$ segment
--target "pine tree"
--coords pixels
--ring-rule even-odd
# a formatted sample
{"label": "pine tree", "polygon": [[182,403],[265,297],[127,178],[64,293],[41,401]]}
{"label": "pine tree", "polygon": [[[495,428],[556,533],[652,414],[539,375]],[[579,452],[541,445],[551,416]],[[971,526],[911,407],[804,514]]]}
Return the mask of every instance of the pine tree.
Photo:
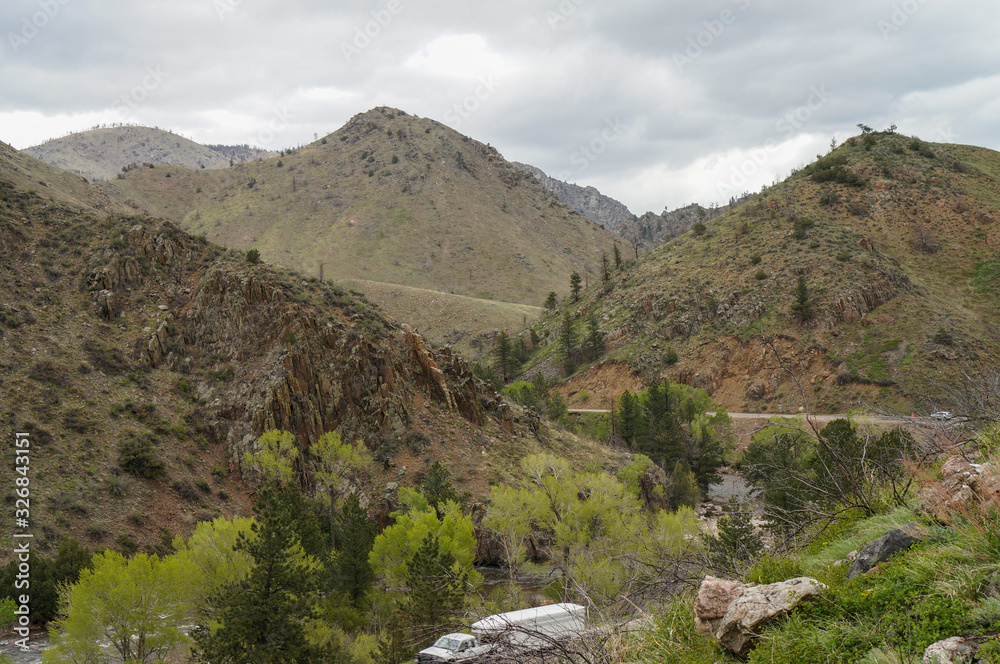
{"label": "pine tree", "polygon": [[496,339],[493,351],[496,364],[496,368],[499,372],[503,382],[507,381],[511,372],[513,360],[510,338],[505,330],[501,330]]}
{"label": "pine tree", "polygon": [[340,553],[338,561],[338,584],[347,594],[355,606],[359,605],[361,599],[371,587],[374,579],[374,573],[369,562],[369,556],[377,531],[377,525],[369,516],[367,511],[360,504],[357,494],[352,493],[345,502],[342,510],[336,518],[338,548]]}
{"label": "pine tree", "polygon": [[596,313],[591,312],[588,317],[587,350],[587,354],[590,360],[596,360],[600,355],[603,349],[603,338],[598,328],[598,321]]}
{"label": "pine tree", "polygon": [[614,262],[616,271],[622,269],[622,260],[620,252],[617,243],[614,243],[613,250]]}
{"label": "pine tree", "polygon": [[619,433],[622,439],[629,445],[634,444],[639,424],[640,411],[639,402],[636,396],[627,389],[620,397],[619,418]]}
{"label": "pine tree", "polygon": [[751,511],[747,505],[739,503],[735,498],[731,498],[728,512],[717,520],[718,535],[705,537],[711,562],[717,570],[726,574],[741,576],[760,556],[763,550],[763,541],[751,522]]}
{"label": "pine tree", "polygon": [[602,280],[606,287],[610,284],[611,278],[609,261],[607,255],[608,254],[602,254]]}
{"label": "pine tree", "polygon": [[580,275],[575,271],[573,271],[570,277],[570,283],[572,295],[574,301],[578,301],[581,288],[582,279]]}
{"label": "pine tree", "polygon": [[552,311],[556,309],[557,303],[557,296],[555,292],[550,292],[548,295],[544,305],[547,310]]}
{"label": "pine tree", "polygon": [[309,664],[318,661],[334,661],[334,647],[316,647],[306,640],[305,622],[316,615],[320,568],[316,560],[305,553],[299,543],[299,538],[286,516],[281,493],[265,488],[256,509],[257,521],[250,527],[256,537],[252,539],[241,536],[235,548],[248,554],[254,565],[244,580],[226,586],[208,601],[209,614],[207,622],[195,628],[193,634],[201,659],[211,664],[226,664],[236,662]]}
{"label": "pine tree", "polygon": [[575,361],[574,357],[576,348],[576,338],[574,328],[568,312],[563,316],[560,334],[560,339],[562,347],[563,365],[565,371],[567,375],[572,374],[575,369]]}
{"label": "pine tree", "polygon": [[405,580],[408,591],[401,607],[414,629],[414,636],[419,640],[426,634],[438,632],[444,626],[450,626],[464,606],[466,576],[454,573],[455,557],[451,552],[440,547],[439,539],[436,535],[428,534],[407,565]]}
{"label": "pine tree", "polygon": [[802,323],[811,319],[813,315],[813,310],[804,276],[799,276],[796,288],[794,292],[795,300],[791,306],[792,312],[794,317]]}

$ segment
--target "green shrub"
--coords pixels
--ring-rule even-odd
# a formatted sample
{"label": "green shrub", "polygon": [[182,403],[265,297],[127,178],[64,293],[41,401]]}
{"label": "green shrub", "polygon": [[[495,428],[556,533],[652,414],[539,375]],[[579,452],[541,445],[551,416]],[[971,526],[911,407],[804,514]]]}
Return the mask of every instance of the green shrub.
{"label": "green shrub", "polygon": [[246,252],[245,258],[247,262],[253,264],[259,263],[260,259],[260,252],[256,249],[251,249]]}
{"label": "green shrub", "polygon": [[751,265],[757,265],[761,263],[762,259],[760,255],[759,254],[755,254],[750,257],[750,261]]}
{"label": "green shrub", "polygon": [[156,456],[153,434],[147,433],[139,436],[126,438],[119,443],[118,465],[122,470],[135,476],[147,479],[154,479],[165,474],[165,467],[162,461]]}
{"label": "green shrub", "polygon": [[671,366],[675,364],[679,361],[679,357],[677,352],[672,346],[668,346],[664,354],[664,362],[667,366]]}
{"label": "green shrub", "polygon": [[780,582],[803,575],[803,571],[798,560],[791,558],[787,558],[765,555],[754,563],[744,576],[745,582],[761,585]]}
{"label": "green shrub", "polygon": [[766,279],[767,275],[765,271],[763,270],[758,270],[755,274],[754,276],[756,280],[761,281]]}

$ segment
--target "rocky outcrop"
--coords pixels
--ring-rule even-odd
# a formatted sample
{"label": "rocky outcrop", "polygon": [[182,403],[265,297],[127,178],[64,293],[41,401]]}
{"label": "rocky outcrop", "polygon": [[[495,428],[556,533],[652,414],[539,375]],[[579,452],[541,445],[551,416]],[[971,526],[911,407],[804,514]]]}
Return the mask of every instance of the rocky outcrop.
{"label": "rocky outcrop", "polygon": [[[277,428],[293,432],[304,445],[333,429],[349,439],[362,439],[377,444],[384,437],[402,438],[409,431],[413,400],[419,395],[460,414],[475,424],[483,424],[489,413],[501,414],[501,400],[484,393],[467,365],[447,350],[437,352],[412,330],[403,331],[371,309],[356,306],[316,308],[304,295],[308,282],[293,283],[263,267],[240,262],[207,260],[212,248],[165,223],[154,232],[137,224],[123,235],[124,247],[99,252],[92,260],[88,279],[99,315],[110,321],[146,282],[162,272],[181,276],[167,303],[158,305],[158,322],[141,345],[141,359],[150,365],[190,370],[204,356],[227,361],[235,372],[231,381],[214,390],[207,385],[192,385],[193,393],[206,395],[205,418],[216,437],[228,443],[235,464],[263,431]],[[316,297],[324,297],[323,285],[315,283]]]}
{"label": "rocky outcrop", "polygon": [[538,168],[524,163],[512,162],[513,165],[533,175],[544,188],[554,193],[559,201],[608,229],[617,232],[629,221],[634,221],[635,217],[624,204],[603,194],[592,186],[583,187],[550,177]]}
{"label": "rocky outcrop", "polygon": [[927,647],[922,658],[923,664],[968,664],[972,662],[976,651],[975,644],[961,637],[952,637],[934,643]]}
{"label": "rocky outcrop", "polygon": [[846,578],[851,579],[866,573],[876,565],[887,560],[897,554],[908,550],[921,539],[916,534],[917,525],[915,522],[908,525],[906,529],[895,529],[891,530],[881,537],[866,544],[856,555],[847,573]]}
{"label": "rocky outcrop", "polygon": [[1000,478],[992,465],[972,463],[961,456],[955,455],[946,460],[941,469],[942,479],[938,484],[924,488],[921,493],[922,501],[917,513],[928,515],[948,523],[954,514],[968,512],[975,502],[992,502],[1000,505]]}
{"label": "rocky outcrop", "polygon": [[853,323],[859,321],[867,314],[898,295],[900,287],[905,285],[906,281],[900,273],[897,280],[902,283],[895,283],[884,275],[873,275],[872,279],[865,283],[852,285],[846,290],[834,295],[829,306],[829,320],[824,324],[828,327],[833,323]]}
{"label": "rocky outcrop", "polygon": [[748,585],[738,581],[707,576],[701,583],[694,607],[696,630],[700,633],[714,637],[731,603],[743,594]]}
{"label": "rocky outcrop", "polygon": [[[707,577],[701,585],[695,606],[696,620],[699,631],[706,632],[710,630],[721,645],[740,656],[745,656],[763,625],[774,618],[788,613],[804,601],[821,593],[827,587],[815,579],[800,577],[781,582],[757,586]],[[724,613],[721,607],[726,604]]]}

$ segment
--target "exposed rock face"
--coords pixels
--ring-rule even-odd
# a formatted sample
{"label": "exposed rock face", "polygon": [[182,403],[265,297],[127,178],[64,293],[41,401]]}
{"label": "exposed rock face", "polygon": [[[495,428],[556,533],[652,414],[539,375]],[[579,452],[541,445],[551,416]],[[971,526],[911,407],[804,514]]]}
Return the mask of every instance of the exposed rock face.
{"label": "exposed rock face", "polygon": [[751,587],[738,581],[722,579],[710,576],[706,576],[699,588],[698,595],[694,606],[696,630],[700,633],[710,636],[715,635],[728,608],[732,602],[742,595],[746,588]]}
{"label": "exposed rock face", "polygon": [[973,645],[961,637],[951,637],[951,638],[936,642],[927,647],[922,659],[923,664],[966,664],[972,662],[975,652]]}
{"label": "exposed rock face", "polygon": [[[482,425],[487,413],[500,411],[500,399],[484,394],[467,366],[448,351],[434,352],[417,333],[399,330],[373,312],[362,314],[332,306],[321,310],[304,302],[288,284],[262,266],[199,259],[209,247],[165,223],[156,233],[135,225],[127,234],[126,246],[118,252],[106,250],[92,260],[89,284],[101,316],[109,319],[141,284],[159,270],[178,274],[181,283],[169,305],[158,306],[165,315],[143,345],[143,359],[152,366],[189,364],[195,356],[225,357],[234,369],[234,377],[204,409],[214,439],[227,442],[236,464],[263,431],[276,428],[293,432],[305,446],[327,431],[338,430],[347,439],[377,440],[383,436],[403,437],[410,426],[412,401],[419,395]],[[385,331],[376,335],[359,333],[362,321]]]}
{"label": "exposed rock face", "polygon": [[533,166],[517,162],[511,162],[516,166],[532,174],[547,189],[555,194],[559,201],[610,230],[618,232],[626,221],[634,221],[635,217],[624,204],[603,194],[592,186],[583,187],[550,177],[541,170]]}
{"label": "exposed rock face", "polygon": [[851,579],[868,572],[871,568],[896,554],[908,550],[920,539],[912,534],[917,524],[912,524],[906,530],[900,529],[893,529],[881,537],[868,543],[860,550],[847,573],[846,578]]}
{"label": "exposed rock face", "polygon": [[719,643],[731,651],[741,656],[747,653],[760,627],[770,619],[788,613],[805,600],[818,595],[825,589],[825,585],[809,577],[799,577],[782,582],[744,588],[742,592],[728,607],[720,622],[715,634]]}
{"label": "exposed rock face", "polygon": [[973,501],[1000,501],[1000,480],[994,467],[989,464],[974,464],[957,455],[949,458],[941,468],[942,482],[926,489],[922,493],[922,503],[918,509],[919,513],[927,514],[944,521],[949,521],[952,514],[968,508]]}

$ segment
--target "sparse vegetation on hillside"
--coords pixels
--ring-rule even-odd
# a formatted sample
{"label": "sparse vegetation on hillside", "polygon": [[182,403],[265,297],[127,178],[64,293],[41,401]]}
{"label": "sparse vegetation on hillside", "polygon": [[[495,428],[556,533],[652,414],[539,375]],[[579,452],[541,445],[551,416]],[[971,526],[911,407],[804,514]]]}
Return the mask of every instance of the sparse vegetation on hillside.
{"label": "sparse vegetation on hillside", "polygon": [[[648,381],[676,380],[711,390],[715,399],[733,410],[756,411],[780,406],[841,413],[859,402],[909,413],[933,407],[944,396],[941,387],[1000,351],[1000,330],[991,247],[1000,242],[1000,226],[992,222],[1000,212],[1000,156],[990,150],[916,142],[897,133],[872,131],[852,139],[787,179],[715,218],[703,220],[704,233],[692,232],[648,253],[611,279],[612,287],[581,292],[579,303],[535,324],[538,336],[558,335],[564,311],[584,319],[595,313],[609,339],[607,360],[626,362]],[[945,346],[930,341],[942,326],[968,342]],[[666,346],[678,355],[676,363],[666,362]],[[532,362],[546,362],[544,352]]]}

